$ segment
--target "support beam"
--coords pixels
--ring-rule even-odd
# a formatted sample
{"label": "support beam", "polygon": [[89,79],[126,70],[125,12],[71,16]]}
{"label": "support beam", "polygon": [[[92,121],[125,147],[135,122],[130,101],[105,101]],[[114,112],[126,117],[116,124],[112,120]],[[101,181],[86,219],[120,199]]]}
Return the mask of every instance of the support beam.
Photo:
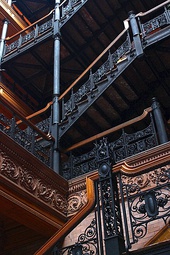
{"label": "support beam", "polygon": [[60,11],[59,7],[60,3],[60,0],[55,0],[54,22],[54,67],[53,96],[52,119],[52,135],[55,139],[53,150],[53,170],[58,173],[59,173],[59,163],[60,159],[59,146],[59,127],[58,125],[60,120],[59,117],[60,116],[59,111],[59,100],[58,100],[60,93],[60,30],[59,26],[60,16]]}

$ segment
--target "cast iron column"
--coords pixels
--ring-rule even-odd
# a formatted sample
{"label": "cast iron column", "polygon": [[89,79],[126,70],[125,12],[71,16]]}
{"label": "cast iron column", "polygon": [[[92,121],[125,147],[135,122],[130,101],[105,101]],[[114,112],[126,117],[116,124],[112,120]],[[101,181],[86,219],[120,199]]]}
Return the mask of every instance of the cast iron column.
{"label": "cast iron column", "polygon": [[160,106],[160,105],[156,99],[157,98],[153,98],[152,101],[153,101],[152,106],[153,114],[156,126],[156,127],[158,134],[160,144],[162,144],[168,142],[168,139],[166,131],[164,122],[161,111]]}
{"label": "cast iron column", "polygon": [[58,173],[59,173],[60,158],[59,147],[59,132],[58,128],[60,112],[59,109],[59,103],[58,99],[60,94],[60,30],[59,26],[60,14],[59,4],[60,6],[60,0],[55,0],[54,22],[54,81],[53,92],[52,121],[52,134],[55,139],[55,141],[53,149],[53,170]]}
{"label": "cast iron column", "polygon": [[123,230],[121,217],[119,197],[117,183],[117,179],[115,174],[112,174],[112,160],[110,154],[108,145],[107,140],[103,139],[98,147],[97,152],[97,158],[99,178],[99,187],[101,199],[101,204],[103,228],[104,233],[103,234],[105,245],[106,255],[121,255],[125,251],[125,247],[123,235]]}

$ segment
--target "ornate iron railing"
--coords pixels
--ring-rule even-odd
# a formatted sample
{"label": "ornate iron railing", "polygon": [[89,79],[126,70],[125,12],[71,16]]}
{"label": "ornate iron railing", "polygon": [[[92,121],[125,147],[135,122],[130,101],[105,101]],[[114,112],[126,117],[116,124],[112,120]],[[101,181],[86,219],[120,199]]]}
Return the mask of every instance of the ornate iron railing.
{"label": "ornate iron railing", "polygon": [[[19,52],[21,48],[22,48],[26,45],[31,42],[36,42],[37,39],[53,29],[54,25],[54,21],[53,18],[52,18],[45,22],[46,23],[41,24],[42,22],[42,20],[40,24],[38,23],[37,23],[34,25],[29,26],[29,28],[23,30],[22,32],[18,33],[8,40],[7,38],[6,43],[3,54],[3,58],[9,54],[15,51],[17,51]],[[7,43],[11,41],[14,41],[11,43]],[[31,32],[29,31],[32,30]]]}
{"label": "ornate iron railing", "polygon": [[[169,224],[170,214],[170,166],[168,161],[159,165],[148,167],[142,171],[136,171],[132,174],[130,169],[123,173],[120,169],[112,172],[112,166],[114,170],[114,158],[108,148],[109,144],[107,140],[103,140],[98,143],[98,153],[96,157],[97,166],[98,166],[99,179],[97,182],[96,196],[98,212],[98,221],[103,222],[103,231],[102,235],[105,241],[106,254],[110,254],[110,245],[117,250],[116,254],[122,254],[123,251],[128,251],[134,244],[138,242],[147,235],[150,225],[153,221],[162,220],[165,224]],[[112,242],[108,241],[112,238]]]}
{"label": "ornate iron railing", "polygon": [[[108,149],[115,163],[116,163],[123,159],[141,152],[149,149],[158,145],[158,139],[157,137],[155,125],[152,117],[152,113],[150,113],[150,124],[144,129],[131,134],[126,133],[124,129],[122,129],[122,134],[119,139],[116,140],[112,142],[108,142]],[[74,178],[80,175],[93,171],[97,169],[97,161],[96,159],[99,147],[95,144],[93,149],[89,152],[80,156],[78,156],[70,155],[68,161],[63,163],[62,168],[62,173],[63,177],[67,179]]]}
{"label": "ornate iron railing", "polygon": [[[113,249],[116,255],[121,255],[125,252],[129,253],[129,249],[133,249],[135,243],[139,243],[142,238],[146,237],[152,226],[153,222],[162,221],[162,226],[169,223],[170,217],[170,166],[167,161],[158,166],[137,171],[132,174],[128,170],[126,174],[121,171],[112,171],[113,163],[113,159],[108,148],[108,142],[104,139],[98,143],[98,153],[96,157],[96,165],[97,163],[99,177],[95,180],[95,190],[96,204],[94,214],[94,218],[89,226],[84,225],[86,230],[79,235],[75,243],[65,247],[60,248],[60,244],[56,243],[53,255],[74,255],[78,254],[83,255],[95,255],[104,254],[112,254]],[[153,252],[153,247],[152,250],[153,254],[158,254]]]}
{"label": "ornate iron railing", "polygon": [[[71,123],[70,116],[73,116],[74,121],[81,116],[82,112],[81,113],[81,105],[87,104],[87,109],[93,100],[90,98],[95,98],[95,100],[101,95],[100,86],[102,79],[107,79],[108,75],[111,74],[116,77],[115,73],[122,72],[121,66],[119,69],[119,63],[126,60],[130,62],[128,58],[128,54],[138,54],[138,49],[135,48],[134,39],[135,38],[131,39],[129,33],[131,27],[132,31],[133,29],[132,25],[129,25],[129,19],[126,21],[128,22],[129,30],[127,30],[127,36],[124,42],[118,48],[114,53],[111,53],[109,48],[108,54],[108,58],[93,74],[92,69],[94,66],[91,67],[89,77],[85,83],[78,88],[77,82],[75,82],[74,86],[70,86],[70,89],[67,89],[67,93],[63,93],[60,97],[62,100],[62,112],[61,129],[61,133],[65,132],[66,127],[65,126],[65,120]],[[166,5],[160,7],[164,8],[164,12],[160,15],[144,23],[140,19],[140,14],[135,16],[138,17],[138,24],[140,28],[139,34],[141,35],[139,41],[141,41],[141,47],[144,48],[146,47],[146,37],[160,29],[170,24],[170,11]],[[123,35],[118,39],[124,40]],[[83,107],[82,111],[84,111],[85,107]],[[85,76],[83,74],[81,78]],[[69,96],[70,98],[65,100]],[[66,125],[69,126],[68,122]],[[140,50],[143,52],[143,49]],[[145,16],[145,14],[142,15]]]}
{"label": "ornate iron railing", "polygon": [[64,25],[68,20],[69,19],[71,18],[73,14],[77,12],[88,0],[67,0],[62,3],[61,4],[61,12],[60,27]]}
{"label": "ornate iron railing", "polygon": [[52,166],[52,153],[53,141],[50,136],[48,138],[48,132],[50,128],[50,118],[47,119],[41,122],[34,126],[35,125],[29,125],[29,123],[23,121],[19,124],[17,124],[17,120],[18,120],[17,116],[11,117],[13,118],[8,118],[2,114],[0,114],[0,130],[2,131],[23,147],[28,151],[34,155],[39,159],[45,164],[50,167]]}
{"label": "ornate iron railing", "polygon": [[129,36],[127,34],[127,37],[124,43],[112,54],[109,52],[108,58],[105,62],[97,71],[93,73],[91,72],[89,77],[87,81],[74,93],[72,89],[71,94],[71,95],[70,99],[66,102],[62,101],[62,120],[63,120],[68,117],[66,116],[75,110],[77,106],[82,100],[83,99],[88,97],[89,96],[93,96],[93,90],[97,88],[96,82],[97,83],[102,80],[102,78],[106,77],[108,73],[112,72],[114,68],[118,61],[120,61],[122,57],[127,55],[126,54],[131,50],[131,44]]}
{"label": "ornate iron railing", "polygon": [[156,169],[150,170],[145,171],[145,173],[138,175],[129,176],[124,174],[119,175],[119,188],[122,195],[123,219],[125,223],[125,231],[127,246],[129,249],[135,243],[147,235],[149,224],[154,221],[161,219],[166,223],[168,223],[170,218],[170,165],[167,164]]}
{"label": "ornate iron railing", "polygon": [[[3,56],[2,61],[7,56],[15,51],[19,53],[22,48],[33,42],[34,42],[35,45],[42,36],[44,40],[45,38],[53,35],[54,23],[54,17],[53,15],[54,11],[53,9],[50,13],[41,19],[32,24],[25,29],[13,36],[9,38],[6,38],[6,44],[3,52]],[[68,0],[61,3],[60,8],[60,14],[61,16],[59,24],[60,28],[88,1],[89,0]],[[11,43],[9,42],[12,41]]]}
{"label": "ornate iron railing", "polygon": [[155,30],[160,29],[165,26],[169,24],[170,24],[170,6],[166,6],[166,4],[164,8],[166,10],[163,13],[156,17],[143,24],[140,24],[141,32],[142,32],[142,36],[144,37],[154,32]]}

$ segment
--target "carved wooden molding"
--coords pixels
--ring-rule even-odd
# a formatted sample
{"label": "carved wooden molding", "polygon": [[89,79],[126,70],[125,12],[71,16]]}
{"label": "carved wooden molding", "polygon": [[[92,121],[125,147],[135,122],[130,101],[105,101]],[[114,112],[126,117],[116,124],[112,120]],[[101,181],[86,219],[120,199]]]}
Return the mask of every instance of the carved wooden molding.
{"label": "carved wooden molding", "polygon": [[77,213],[87,202],[86,182],[86,177],[84,176],[80,176],[77,178],[69,181],[69,187],[68,204],[68,212],[67,216],[69,217]]}
{"label": "carved wooden molding", "polygon": [[[60,215],[67,216],[67,205],[68,185],[67,181],[49,169],[38,160],[31,154],[25,151],[22,147],[18,145],[5,135],[1,133],[0,136],[0,182],[4,185],[3,183],[6,183],[6,188],[17,189],[23,190],[38,200],[44,203],[57,211]],[[22,198],[22,192],[18,193]]]}
{"label": "carved wooden molding", "polygon": [[113,172],[117,172],[121,171],[121,172],[129,175],[133,175],[139,173],[139,174],[146,170],[147,169],[153,169],[156,167],[160,167],[160,166],[170,162],[170,142],[167,142],[167,143],[157,146],[149,150],[142,152],[131,157],[127,158],[123,161],[121,161],[114,166],[113,167]]}

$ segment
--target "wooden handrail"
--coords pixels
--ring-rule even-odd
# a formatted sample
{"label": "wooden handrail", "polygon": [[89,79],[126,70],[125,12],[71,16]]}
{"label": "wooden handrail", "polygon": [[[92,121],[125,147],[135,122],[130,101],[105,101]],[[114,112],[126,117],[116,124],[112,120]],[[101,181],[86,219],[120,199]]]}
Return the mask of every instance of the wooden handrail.
{"label": "wooden handrail", "polygon": [[75,144],[63,151],[63,153],[65,153],[78,148],[91,142],[108,135],[112,133],[128,126],[140,121],[145,118],[148,114],[148,113],[152,111],[152,108],[150,107],[148,108],[146,108],[143,113],[139,116],[131,120],[125,122],[114,127],[100,133],[84,140]]}
{"label": "wooden handrail", "polygon": [[170,3],[170,0],[168,0],[166,1],[151,9],[143,13],[144,12],[141,12],[134,16],[139,17],[145,16],[157,10],[167,4]]}
{"label": "wooden handrail", "polygon": [[98,178],[98,173],[97,175],[96,173],[92,175],[87,177],[86,180],[87,197],[88,201],[86,205],[75,215],[58,231],[36,252],[35,251],[34,255],[44,255],[58,242],[62,239],[72,230],[90,213],[93,209],[95,205],[95,195],[94,180]]}
{"label": "wooden handrail", "polygon": [[109,50],[121,37],[127,30],[128,29],[124,29],[115,39],[111,42],[99,56],[89,65],[77,79],[64,91],[66,92],[64,92],[59,96],[59,100],[60,100],[75,86],[93,66],[99,61],[102,56],[104,56],[105,53],[109,51]]}
{"label": "wooden handrail", "polygon": [[18,32],[12,36],[10,37],[8,37],[4,40],[9,41],[11,39],[15,38],[18,34],[19,35],[24,32],[28,29],[29,29],[34,26],[39,22],[51,15],[54,11],[54,9],[52,10],[46,15],[41,18],[33,23],[30,23],[32,24],[28,26],[22,30]]}
{"label": "wooden handrail", "polygon": [[[39,115],[43,113],[47,110],[48,110],[48,109],[52,104],[54,102],[50,101],[52,102],[47,103],[47,105],[43,108],[38,111],[33,113],[33,115],[32,113],[31,115],[24,117],[28,120]],[[22,120],[20,120],[15,123],[18,125],[22,123]]]}

